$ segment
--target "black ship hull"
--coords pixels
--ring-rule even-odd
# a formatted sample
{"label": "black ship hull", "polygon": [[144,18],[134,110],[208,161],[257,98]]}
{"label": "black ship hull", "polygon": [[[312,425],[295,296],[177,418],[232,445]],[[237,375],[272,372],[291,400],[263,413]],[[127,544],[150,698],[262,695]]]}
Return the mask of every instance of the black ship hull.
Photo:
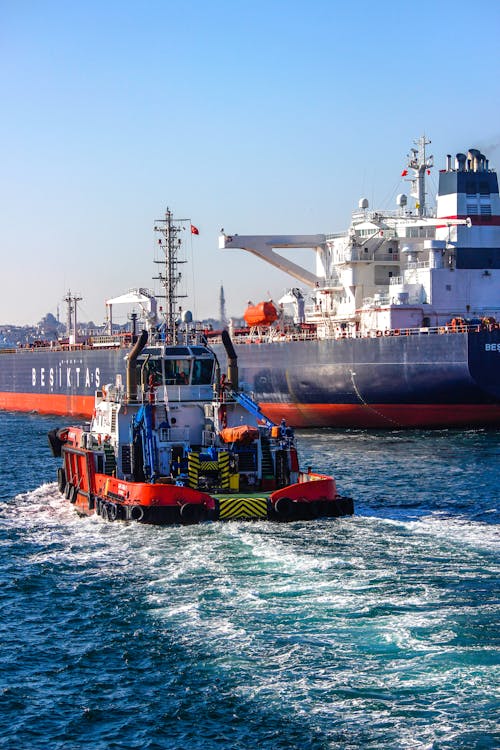
{"label": "black ship hull", "polygon": [[[235,344],[240,375],[240,384],[252,392],[264,411],[277,422],[283,417],[295,427],[386,427],[500,426],[500,329],[376,337]],[[19,350],[0,353],[0,409],[89,416],[94,408],[94,391],[121,376],[124,382],[127,349],[84,349],[64,351],[40,347],[32,350]],[[225,363],[225,353],[221,344],[213,346],[221,363]]]}

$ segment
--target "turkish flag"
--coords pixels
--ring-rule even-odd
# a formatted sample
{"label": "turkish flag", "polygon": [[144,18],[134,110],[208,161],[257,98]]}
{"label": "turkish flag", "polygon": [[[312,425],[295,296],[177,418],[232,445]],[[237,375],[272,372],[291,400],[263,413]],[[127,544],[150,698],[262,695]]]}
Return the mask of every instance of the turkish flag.
{"label": "turkish flag", "polygon": [[195,235],[199,235],[199,231],[198,228],[191,224],[191,233]]}

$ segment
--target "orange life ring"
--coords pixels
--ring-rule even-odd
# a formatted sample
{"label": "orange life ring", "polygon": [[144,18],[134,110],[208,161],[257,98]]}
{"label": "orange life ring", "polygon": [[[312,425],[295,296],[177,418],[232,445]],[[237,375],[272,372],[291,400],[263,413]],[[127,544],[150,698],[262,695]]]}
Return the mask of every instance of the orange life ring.
{"label": "orange life ring", "polygon": [[377,330],[376,332],[376,336],[378,337],[382,337],[383,333],[381,330]]}

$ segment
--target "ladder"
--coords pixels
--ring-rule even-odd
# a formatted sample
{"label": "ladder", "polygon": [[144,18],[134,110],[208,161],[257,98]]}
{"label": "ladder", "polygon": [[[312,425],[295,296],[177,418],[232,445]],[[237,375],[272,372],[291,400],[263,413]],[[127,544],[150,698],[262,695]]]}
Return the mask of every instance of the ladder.
{"label": "ladder", "polygon": [[269,428],[275,426],[275,423],[270,420],[261,410],[258,404],[251,399],[250,397],[243,393],[238,391],[230,391],[230,395],[242,406],[249,412],[255,416],[260,420],[264,422],[265,426]]}

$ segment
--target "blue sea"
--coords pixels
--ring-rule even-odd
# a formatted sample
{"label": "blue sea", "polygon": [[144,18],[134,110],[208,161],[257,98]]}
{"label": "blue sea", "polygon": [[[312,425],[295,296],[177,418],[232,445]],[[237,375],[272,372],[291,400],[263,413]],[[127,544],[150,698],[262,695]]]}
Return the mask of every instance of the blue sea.
{"label": "blue sea", "polygon": [[336,475],[340,492],[355,498],[355,517],[286,524],[237,523],[158,528],[80,518],[58,492],[54,481],[58,461],[50,456],[45,433],[65,421],[51,417],[0,413],[0,539],[2,559],[0,570],[0,749],[193,750],[377,749],[446,750],[499,748],[499,585],[500,431],[420,431],[314,430],[297,434],[302,463]]}

